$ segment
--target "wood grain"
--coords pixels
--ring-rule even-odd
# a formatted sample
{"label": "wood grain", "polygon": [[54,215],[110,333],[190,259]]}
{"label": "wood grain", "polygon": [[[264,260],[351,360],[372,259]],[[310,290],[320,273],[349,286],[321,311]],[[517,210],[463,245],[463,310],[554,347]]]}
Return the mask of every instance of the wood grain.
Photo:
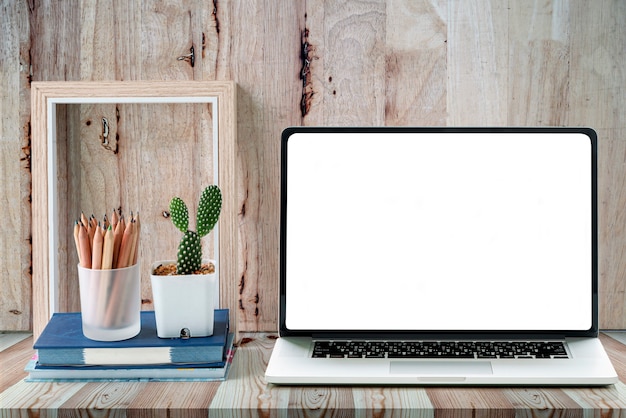
{"label": "wood grain", "polygon": [[323,124],[340,126],[361,125],[369,126],[384,125],[385,106],[386,26],[385,3],[378,1],[365,1],[361,2],[326,2],[324,6],[324,20],[317,25],[312,22],[310,32],[323,28],[324,44],[318,47],[314,54],[324,57],[323,77],[313,72],[312,77],[328,80],[332,90],[332,96],[325,96],[323,108]]}
{"label": "wood grain", "polygon": [[[623,24],[626,18],[626,3],[603,1],[597,2],[590,13],[574,13],[570,4],[570,18],[571,56],[569,80],[569,124],[587,125],[595,128],[599,136],[599,194],[600,290],[600,323],[603,328],[612,329],[626,328],[626,293],[624,289],[626,274],[626,229],[624,225],[626,202],[626,187],[624,171],[626,158],[626,114],[623,110],[626,105],[626,71],[622,63],[626,60],[626,30]],[[582,2],[575,2],[574,10],[580,6]]]}
{"label": "wood grain", "polygon": [[234,379],[230,378],[221,384],[217,391],[211,406],[212,410],[228,409],[232,405],[243,402],[250,408],[267,413],[270,409],[281,408],[286,408],[289,396],[280,390],[269,390],[264,378],[264,374],[275,340],[261,335],[244,335],[236,352],[237,360],[233,362],[230,374]]}
{"label": "wood grain", "polygon": [[469,2],[448,2],[448,45],[447,64],[448,82],[447,95],[448,125],[457,126],[489,125],[500,126],[507,125],[507,89],[509,84],[508,73],[509,23],[508,4],[504,2],[494,2],[478,0]]}
{"label": "wood grain", "polygon": [[[38,151],[30,141],[30,80],[233,80],[238,84],[237,140],[236,188],[231,210],[239,223],[231,233],[238,238],[232,297],[238,301],[241,327],[248,330],[277,330],[279,170],[278,140],[282,129],[291,125],[582,125],[594,127],[599,133],[600,275],[600,326],[612,329],[626,328],[625,182],[626,94],[626,55],[626,2],[611,0],[536,1],[364,0],[353,3],[335,0],[309,0],[305,2],[247,0],[223,1],[178,0],[170,1],[109,0],[20,2],[0,0],[0,93],[0,183],[0,210],[6,222],[0,222],[0,286],[0,330],[28,330],[32,324],[30,297],[39,291],[30,278],[42,268],[31,263],[30,239],[36,240],[38,232],[31,229],[31,210],[43,202],[31,197],[30,155],[36,158]],[[160,116],[144,112],[123,115],[125,136],[140,137],[142,127],[157,124]],[[69,109],[66,120],[84,120],[91,112],[110,115],[111,110]],[[89,128],[72,122],[60,128],[72,136],[99,130],[97,122]],[[69,181],[78,181],[80,164],[67,166]],[[164,173],[175,171],[162,155],[157,160]],[[60,255],[73,265],[71,251],[60,246]],[[70,286],[63,290],[68,298],[76,292]],[[63,151],[74,156],[75,148]]]}
{"label": "wood grain", "polygon": [[[509,78],[508,95],[507,124],[512,125],[536,125],[559,126],[567,125],[569,92],[570,50],[570,35],[569,16],[567,7],[561,8],[549,3],[512,2],[508,11],[509,19],[509,43],[506,72]],[[529,74],[525,77],[519,77],[518,74]]]}
{"label": "wood grain", "polygon": [[[279,167],[280,133],[285,127],[302,123],[297,111],[302,91],[299,85],[298,70],[300,63],[300,25],[305,13],[302,2],[278,2],[250,1],[232,4],[231,14],[239,17],[232,21],[232,31],[238,35],[234,38],[230,57],[233,77],[243,82],[239,86],[238,107],[238,166],[237,179],[239,190],[238,214],[239,220],[239,272],[237,279],[239,290],[239,316],[242,329],[275,329],[278,313],[277,295],[278,253],[279,189],[277,180],[280,176]],[[261,36],[249,27],[265,27],[272,27]],[[294,16],[288,20],[283,16]]]}
{"label": "wood grain", "polygon": [[385,125],[445,126],[447,118],[447,47],[448,43],[447,22],[447,3],[443,1],[425,2],[409,2],[394,0],[388,3],[386,11],[385,96]]}
{"label": "wood grain", "polygon": [[0,364],[4,371],[0,388],[0,403],[6,416],[17,415],[26,410],[33,412],[45,410],[49,413],[115,416],[126,414],[176,416],[211,416],[254,415],[351,416],[355,415],[372,416],[464,417],[487,416],[509,417],[520,416],[619,416],[626,408],[626,346],[607,335],[601,335],[601,339],[620,377],[620,382],[612,386],[591,388],[522,387],[500,388],[459,387],[297,386],[279,386],[267,384],[263,376],[276,338],[274,334],[250,333],[242,335],[241,345],[237,349],[228,380],[221,382],[140,382],[62,383],[25,382],[23,368],[27,361],[33,355],[31,337],[0,353]]}
{"label": "wood grain", "polygon": [[396,414],[400,416],[404,415],[430,417],[434,414],[434,407],[428,395],[427,391],[423,388],[393,387],[394,388],[368,387],[354,387],[352,390],[355,408],[364,410],[368,414],[375,416],[392,416]]}
{"label": "wood grain", "polygon": [[31,75],[30,58],[29,19],[23,3],[2,1],[0,45],[0,211],[2,218],[0,225],[0,286],[0,330],[26,330],[31,327],[32,289],[30,282],[31,265],[30,252],[30,219],[31,215],[30,196],[30,137],[29,114],[30,99],[28,86]]}
{"label": "wood grain", "polygon": [[0,393],[2,392],[14,383],[26,377],[24,370],[25,365],[36,352],[32,349],[33,339],[30,337],[2,350],[0,358],[1,358],[0,364],[2,372],[2,376],[0,378]]}

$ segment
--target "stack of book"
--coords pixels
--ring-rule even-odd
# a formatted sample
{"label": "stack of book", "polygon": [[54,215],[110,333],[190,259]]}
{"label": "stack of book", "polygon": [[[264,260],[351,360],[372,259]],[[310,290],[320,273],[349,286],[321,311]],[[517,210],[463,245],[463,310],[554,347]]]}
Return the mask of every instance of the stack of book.
{"label": "stack of book", "polygon": [[128,340],[112,342],[101,342],[88,339],[82,334],[81,313],[55,313],[34,345],[37,353],[29,362],[25,369],[29,374],[27,381],[121,381],[137,380],[160,381],[200,381],[225,380],[234,355],[233,334],[229,333],[229,311],[225,309],[215,310],[214,335],[207,337],[162,339],[157,336],[154,311],[141,311],[141,332],[136,336]]}

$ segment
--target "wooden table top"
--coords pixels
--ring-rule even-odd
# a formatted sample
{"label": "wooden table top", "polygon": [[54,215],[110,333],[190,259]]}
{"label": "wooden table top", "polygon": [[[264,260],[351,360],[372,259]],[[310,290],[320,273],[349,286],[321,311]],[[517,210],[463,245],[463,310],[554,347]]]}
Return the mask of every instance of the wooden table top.
{"label": "wooden table top", "polygon": [[223,382],[117,382],[95,383],[41,383],[25,382],[24,367],[33,354],[32,336],[0,352],[0,405],[3,416],[40,413],[44,410],[86,415],[98,410],[98,416],[116,415],[123,409],[125,415],[163,415],[204,416],[219,413],[230,414],[234,409],[252,415],[275,415],[291,410],[331,411],[348,415],[380,415],[398,412],[429,416],[439,415],[475,416],[478,411],[481,415],[515,416],[525,411],[551,415],[550,410],[576,412],[577,416],[606,416],[615,411],[626,410],[626,345],[606,334],[601,334],[601,339],[620,377],[619,384],[598,388],[548,388],[396,387],[322,387],[274,386],[264,381],[264,371],[276,338],[274,334],[244,334],[227,381]]}

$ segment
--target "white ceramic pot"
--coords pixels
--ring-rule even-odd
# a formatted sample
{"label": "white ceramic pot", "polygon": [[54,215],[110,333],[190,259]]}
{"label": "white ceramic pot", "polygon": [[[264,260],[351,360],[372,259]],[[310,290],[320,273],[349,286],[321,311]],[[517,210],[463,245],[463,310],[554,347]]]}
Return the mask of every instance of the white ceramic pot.
{"label": "white ceramic pot", "polygon": [[[217,274],[157,276],[152,273],[156,267],[162,264],[176,263],[173,261],[164,261],[155,263],[151,266],[151,281],[158,338],[196,337],[212,336],[213,332],[215,302],[217,298],[218,286]],[[215,261],[209,259],[208,261],[215,265]]]}

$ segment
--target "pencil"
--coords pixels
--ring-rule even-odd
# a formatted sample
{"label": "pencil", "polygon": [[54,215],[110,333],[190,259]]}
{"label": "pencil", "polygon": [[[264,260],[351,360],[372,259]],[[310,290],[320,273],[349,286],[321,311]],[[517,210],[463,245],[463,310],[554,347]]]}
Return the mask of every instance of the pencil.
{"label": "pencil", "polygon": [[104,236],[103,250],[102,259],[102,269],[112,269],[113,265],[112,260],[113,262],[114,238],[114,232],[110,224]]}
{"label": "pencil", "polygon": [[86,227],[81,223],[79,232],[80,258],[82,267],[90,269],[91,267],[91,246],[88,233]]}
{"label": "pencil", "polygon": [[80,223],[84,226],[86,226],[88,224],[88,220],[84,213],[85,212],[81,212]]}
{"label": "pencil", "polygon": [[131,255],[134,225],[133,222],[129,222],[126,226],[123,234],[116,268],[124,268],[129,266],[129,256]]}
{"label": "pencil", "polygon": [[134,265],[134,256],[136,251],[137,243],[137,225],[134,217],[131,222],[130,249],[127,258],[126,263],[126,267],[130,267],[130,266]]}
{"label": "pencil", "polygon": [[94,236],[95,232],[95,227],[98,225],[94,225],[95,219],[94,215],[92,214],[89,218],[87,224],[87,229],[90,243],[94,242],[93,241]]}
{"label": "pencil", "polygon": [[78,220],[76,220],[74,225],[74,229],[73,233],[75,245],[77,253],[79,260],[79,265],[80,263],[80,256],[81,250],[80,252],[79,237],[80,226]]}
{"label": "pencil", "polygon": [[92,214],[88,219],[82,211],[80,217],[75,221],[73,234],[79,262],[82,267],[92,269],[113,269],[129,267],[137,263],[139,252],[139,236],[141,227],[138,213],[134,216],[131,211],[130,219],[127,223],[121,211],[114,208],[110,217],[105,213],[102,224]]}
{"label": "pencil", "polygon": [[136,219],[132,219],[132,223],[131,248],[128,257],[127,266],[129,267],[135,264],[135,257],[137,250],[137,243],[138,233]]}
{"label": "pencil", "polygon": [[140,231],[141,227],[139,217],[139,213],[138,211],[135,217],[135,224],[136,222],[135,228],[134,251],[133,256],[132,265],[136,264],[138,260],[139,243],[139,239]]}
{"label": "pencil", "polygon": [[112,264],[113,268],[118,268],[119,255],[123,236],[125,228],[125,222],[123,217],[120,217],[117,223],[116,227],[114,231],[114,238],[113,259]]}
{"label": "pencil", "polygon": [[115,229],[119,220],[119,218],[117,212],[114,207],[112,212],[111,221],[111,223],[113,231],[115,231]]}
{"label": "pencil", "polygon": [[94,236],[92,248],[92,255],[91,268],[97,270],[102,268],[102,254],[104,237],[103,236],[102,229],[99,225],[94,228]]}

